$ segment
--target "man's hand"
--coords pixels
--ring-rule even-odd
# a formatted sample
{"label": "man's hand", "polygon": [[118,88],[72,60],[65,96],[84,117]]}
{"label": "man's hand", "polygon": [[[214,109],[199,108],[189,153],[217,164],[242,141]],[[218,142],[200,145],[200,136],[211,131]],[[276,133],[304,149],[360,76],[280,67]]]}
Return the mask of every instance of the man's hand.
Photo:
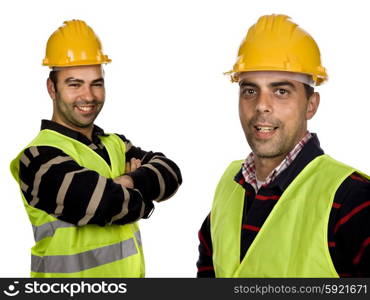
{"label": "man's hand", "polygon": [[119,184],[123,187],[128,188],[134,188],[134,184],[133,180],[130,176],[126,175],[125,175],[118,177],[112,180],[114,181],[114,182]]}
{"label": "man's hand", "polygon": [[[126,188],[134,188],[134,183],[132,178],[128,175],[123,175],[112,180],[116,183],[117,183]],[[125,173],[133,172],[134,171],[141,166],[141,162],[140,159],[133,158],[130,160],[131,161],[126,163]]]}
{"label": "man's hand", "polygon": [[140,159],[132,158],[131,158],[130,162],[126,162],[125,174],[126,173],[132,172],[134,171],[141,166],[141,161]]}

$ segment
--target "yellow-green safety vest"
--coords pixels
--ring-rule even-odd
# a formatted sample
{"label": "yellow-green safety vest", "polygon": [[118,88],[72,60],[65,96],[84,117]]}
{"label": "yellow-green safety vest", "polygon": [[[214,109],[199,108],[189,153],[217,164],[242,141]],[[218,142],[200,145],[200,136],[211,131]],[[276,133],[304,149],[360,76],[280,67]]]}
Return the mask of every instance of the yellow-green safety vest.
{"label": "yellow-green safety vest", "polygon": [[267,218],[244,257],[240,262],[240,240],[245,190],[241,185],[234,181],[234,177],[241,167],[242,161],[235,161],[230,164],[223,175],[216,189],[211,215],[211,234],[213,250],[213,261],[216,277],[239,277],[243,278],[254,277],[339,277],[335,269],[329,252],[327,235],[329,216],[336,191],[343,181],[351,174],[356,171],[368,178],[368,176],[325,155],[321,155],[308,164],[286,189]]}
{"label": "yellow-green safety vest", "polygon": [[[20,186],[24,204],[33,228],[35,243],[31,250],[31,277],[144,277],[145,269],[143,252],[139,228],[137,223],[122,225],[109,224],[105,226],[91,225],[78,226],[62,221],[47,213],[28,204],[21,190],[25,188],[25,184],[19,179],[19,165],[24,149],[11,163],[11,171]],[[50,146],[60,149],[81,166],[95,171],[106,178],[115,178],[124,174],[125,166],[125,143],[116,135],[98,136],[106,148],[110,158],[111,166],[106,163],[103,158],[90,148],[77,140],[70,138],[55,131],[46,129],[41,131],[38,135],[25,149],[31,146]],[[122,217],[127,211],[127,205],[121,211]]]}

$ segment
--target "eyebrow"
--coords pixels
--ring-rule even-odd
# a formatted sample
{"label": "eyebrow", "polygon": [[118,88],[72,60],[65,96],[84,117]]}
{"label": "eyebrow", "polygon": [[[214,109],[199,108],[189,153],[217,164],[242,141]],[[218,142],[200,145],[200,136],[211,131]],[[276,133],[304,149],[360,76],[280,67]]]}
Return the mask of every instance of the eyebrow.
{"label": "eyebrow", "polygon": [[69,77],[65,79],[64,82],[67,83],[73,82],[84,83],[84,81],[80,79],[77,79],[73,77]]}
{"label": "eyebrow", "polygon": [[[269,84],[269,87],[289,86],[290,87],[294,90],[296,90],[296,88],[293,83],[292,83],[288,81],[281,81],[277,82],[273,82]],[[256,84],[252,82],[246,81],[241,81],[240,80],[239,85],[241,88],[246,86],[250,86],[255,88],[259,88],[260,87]]]}
{"label": "eyebrow", "polygon": [[292,88],[294,90],[296,90],[296,88],[293,83],[292,83],[288,81],[283,81],[279,82],[273,82],[268,85],[272,87],[284,86],[288,86]]}
{"label": "eyebrow", "polygon": [[254,83],[246,81],[240,81],[239,84],[240,87],[251,86],[257,88],[258,88],[258,85]]}
{"label": "eyebrow", "polygon": [[104,78],[102,77],[99,78],[92,81],[92,84],[99,82],[105,83],[104,82]]}
{"label": "eyebrow", "polygon": [[[69,78],[66,78],[64,82],[66,83],[77,82],[82,84],[86,81],[72,77],[67,77]],[[92,84],[94,84],[98,82],[100,82],[104,83],[104,78],[102,77],[99,78],[92,81]]]}

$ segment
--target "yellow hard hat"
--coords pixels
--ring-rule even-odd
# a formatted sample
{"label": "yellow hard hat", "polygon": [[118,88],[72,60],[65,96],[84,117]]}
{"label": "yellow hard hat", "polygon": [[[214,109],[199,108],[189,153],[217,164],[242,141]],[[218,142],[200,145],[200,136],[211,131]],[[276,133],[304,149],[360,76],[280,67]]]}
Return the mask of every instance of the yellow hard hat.
{"label": "yellow hard hat", "polygon": [[111,62],[107,55],[103,55],[101,43],[98,37],[94,32],[84,21],[78,20],[72,20],[70,21],[65,21],[63,26],[59,27],[50,37],[48,40],[46,50],[46,54],[42,64],[51,68],[54,67],[62,67],[73,66],[90,65],[103,64]]}
{"label": "yellow hard hat", "polygon": [[328,78],[325,68],[321,64],[320,51],[314,39],[306,32],[296,24],[291,21],[290,17],[283,15],[274,15],[262,16],[249,30],[239,49],[237,61],[232,70],[226,73],[231,75],[231,80],[238,83],[239,77],[239,73],[251,71],[285,71],[311,75],[315,85],[319,85]]}

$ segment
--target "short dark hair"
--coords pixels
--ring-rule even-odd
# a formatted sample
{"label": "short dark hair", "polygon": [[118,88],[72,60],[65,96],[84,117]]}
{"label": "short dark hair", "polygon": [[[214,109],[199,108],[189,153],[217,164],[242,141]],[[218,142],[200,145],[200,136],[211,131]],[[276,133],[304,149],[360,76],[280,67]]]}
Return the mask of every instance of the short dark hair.
{"label": "short dark hair", "polygon": [[308,100],[314,93],[314,87],[311,86],[307,84],[303,84],[305,89],[306,97]]}
{"label": "short dark hair", "polygon": [[54,70],[52,70],[51,72],[50,70],[49,77],[49,78],[54,85],[54,88],[56,92],[57,90],[57,75],[58,71]]}

